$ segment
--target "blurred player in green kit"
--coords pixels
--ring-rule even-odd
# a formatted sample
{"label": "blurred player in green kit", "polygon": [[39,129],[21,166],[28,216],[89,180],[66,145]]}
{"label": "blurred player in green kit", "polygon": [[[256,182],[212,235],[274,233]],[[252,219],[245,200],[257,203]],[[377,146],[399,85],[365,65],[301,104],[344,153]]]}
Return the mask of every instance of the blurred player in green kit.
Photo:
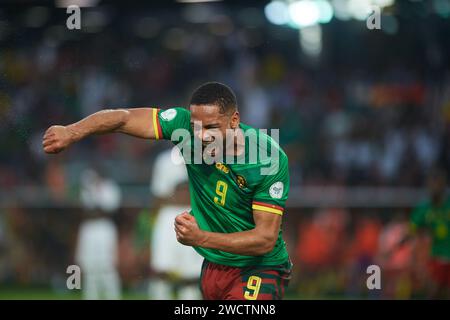
{"label": "blurred player in green kit", "polygon": [[412,213],[411,222],[413,235],[419,232],[426,232],[431,238],[431,248],[430,257],[428,264],[430,274],[434,283],[434,286],[431,298],[443,298],[450,299],[450,198],[446,193],[446,178],[445,174],[442,170],[436,169],[430,175],[428,179],[428,187],[430,194],[429,199],[419,204]]}
{"label": "blurred player in green kit", "polygon": [[98,133],[120,132],[142,138],[172,140],[182,151],[188,174],[192,211],[178,214],[174,224],[177,240],[184,245],[192,246],[204,259],[201,274],[201,290],[205,299],[229,299],[270,300],[282,298],[290,278],[292,266],[281,231],[281,222],[289,190],[288,158],[275,140],[265,133],[241,123],[236,98],[231,89],[217,82],[209,82],[197,88],[192,95],[188,110],[178,107],[165,110],[157,108],[142,108],[107,110],[100,111],[76,123],[66,126],[51,126],[44,135],[43,146],[46,153],[58,153],[73,143],[87,136]]}

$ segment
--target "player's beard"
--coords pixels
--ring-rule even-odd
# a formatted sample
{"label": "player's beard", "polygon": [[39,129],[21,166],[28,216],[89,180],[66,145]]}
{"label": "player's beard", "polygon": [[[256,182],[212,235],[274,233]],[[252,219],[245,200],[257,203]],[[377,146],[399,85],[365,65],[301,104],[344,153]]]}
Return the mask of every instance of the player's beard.
{"label": "player's beard", "polygon": [[229,156],[232,158],[238,154],[238,153],[242,153],[242,150],[245,149],[245,139],[242,139],[242,134],[239,140],[239,132],[234,129],[228,129],[225,138],[219,137],[213,141],[209,142],[202,141],[202,149],[203,155],[210,158],[214,158],[214,162],[226,163]]}
{"label": "player's beard", "polygon": [[223,162],[224,156],[223,151],[225,146],[223,140],[219,139],[221,140],[217,140],[210,142],[202,142],[202,149],[203,157],[204,161],[210,164],[213,162]]}
{"label": "player's beard", "polygon": [[228,156],[232,156],[236,154],[238,137],[235,129],[228,128],[224,137],[223,133],[213,135],[212,141],[201,141],[202,149],[202,153],[203,159],[206,163],[210,164],[219,162],[224,163]]}

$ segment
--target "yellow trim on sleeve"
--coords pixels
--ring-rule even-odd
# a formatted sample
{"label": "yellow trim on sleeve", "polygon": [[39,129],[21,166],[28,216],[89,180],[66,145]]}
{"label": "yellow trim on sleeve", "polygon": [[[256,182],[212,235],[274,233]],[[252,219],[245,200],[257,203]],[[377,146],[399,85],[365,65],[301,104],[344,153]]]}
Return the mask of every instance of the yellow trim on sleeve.
{"label": "yellow trim on sleeve", "polygon": [[283,211],[278,209],[268,207],[254,204],[252,205],[252,209],[268,212],[280,215],[283,215]]}
{"label": "yellow trim on sleeve", "polygon": [[152,116],[153,122],[153,126],[155,135],[155,139],[160,139],[158,128],[158,123],[157,114],[158,110],[155,108],[153,108],[153,112]]}

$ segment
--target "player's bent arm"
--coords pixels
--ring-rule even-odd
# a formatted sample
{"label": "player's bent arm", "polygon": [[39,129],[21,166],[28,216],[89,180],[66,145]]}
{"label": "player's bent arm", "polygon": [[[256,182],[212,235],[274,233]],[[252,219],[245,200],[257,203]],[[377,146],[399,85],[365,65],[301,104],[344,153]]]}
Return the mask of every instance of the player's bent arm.
{"label": "player's bent arm", "polygon": [[56,125],[49,128],[44,135],[43,142],[44,151],[48,153],[57,153],[63,150],[73,143],[93,134],[100,134],[116,132],[120,132],[137,137],[150,139],[155,138],[155,131],[153,127],[152,117],[154,112],[153,108],[135,108],[131,109],[119,109],[103,110],[95,113],[87,117],[76,123],[65,126]]}
{"label": "player's bent arm", "polygon": [[263,255],[273,250],[274,247],[277,240],[281,223],[281,216],[276,214],[269,213],[257,210],[253,210],[253,215],[255,223],[255,228],[251,230],[247,231],[232,233],[221,233],[205,232],[205,237],[203,242],[200,246],[207,248],[215,249],[236,254],[255,256]]}
{"label": "player's bent arm", "polygon": [[186,240],[185,236],[186,232],[185,226],[189,230],[188,226],[181,225],[176,222],[175,227],[177,233],[177,237],[180,242],[185,244],[190,245],[219,250],[236,254],[254,256],[260,256],[272,251],[277,240],[281,223],[281,216],[276,214],[269,213],[257,210],[253,210],[253,214],[255,223],[255,228],[247,231],[232,233],[220,233],[204,231],[197,229],[199,235],[190,239],[188,234]]}

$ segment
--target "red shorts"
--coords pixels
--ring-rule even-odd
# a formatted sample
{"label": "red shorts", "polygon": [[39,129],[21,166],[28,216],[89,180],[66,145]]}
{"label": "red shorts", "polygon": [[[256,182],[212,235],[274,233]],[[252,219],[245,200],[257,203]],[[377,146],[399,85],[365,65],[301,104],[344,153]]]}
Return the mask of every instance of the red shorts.
{"label": "red shorts", "polygon": [[430,273],[432,278],[436,283],[441,285],[450,287],[450,262],[447,262],[436,259],[433,259],[429,261],[428,265]]}
{"label": "red shorts", "polygon": [[201,289],[204,300],[279,300],[283,298],[286,289],[291,276],[292,263],[289,261],[285,264],[277,266],[255,266],[239,268],[217,264],[204,260],[202,267],[201,278]]}

